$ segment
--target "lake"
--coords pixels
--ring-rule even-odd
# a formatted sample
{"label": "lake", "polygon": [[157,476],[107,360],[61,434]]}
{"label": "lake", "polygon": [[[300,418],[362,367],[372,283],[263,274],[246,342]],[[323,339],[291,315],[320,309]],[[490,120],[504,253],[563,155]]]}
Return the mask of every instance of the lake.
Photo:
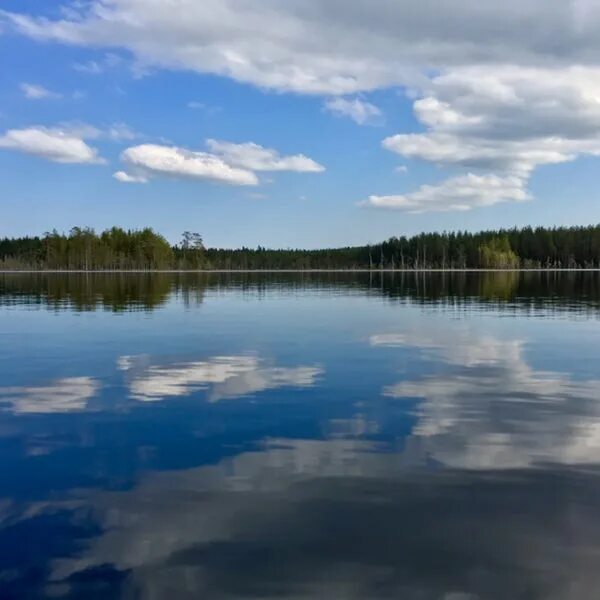
{"label": "lake", "polygon": [[422,600],[583,599],[598,597],[600,573],[600,273],[376,273],[287,274],[0,274],[0,598],[137,598],[402,598]]}

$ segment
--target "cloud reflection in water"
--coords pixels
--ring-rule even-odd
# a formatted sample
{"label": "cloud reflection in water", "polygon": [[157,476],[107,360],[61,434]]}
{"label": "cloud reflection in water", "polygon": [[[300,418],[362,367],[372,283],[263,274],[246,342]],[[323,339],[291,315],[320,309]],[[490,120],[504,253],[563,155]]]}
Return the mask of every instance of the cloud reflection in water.
{"label": "cloud reflection in water", "polygon": [[247,356],[218,356],[206,360],[163,365],[145,365],[143,360],[132,357],[119,357],[118,364],[121,370],[132,371],[128,382],[131,398],[145,402],[158,401],[168,397],[186,396],[200,390],[208,390],[208,400],[212,402],[249,395],[272,389],[287,387],[313,387],[324,371],[318,366],[279,367],[267,366],[257,356]]}
{"label": "cloud reflection in water", "polygon": [[83,376],[81,377],[70,377],[59,379],[41,386],[29,386],[0,388],[0,405],[4,404],[9,411],[18,414],[39,414],[64,413],[82,411],[88,409],[88,401],[96,395],[100,389],[99,381],[91,377]]}
{"label": "cloud reflection in water", "polygon": [[477,469],[497,469],[525,467],[546,462],[568,464],[600,464],[600,380],[579,380],[568,374],[533,369],[527,362],[525,356],[527,345],[523,340],[504,340],[463,330],[447,329],[434,337],[422,336],[412,332],[395,335],[375,336],[369,341],[375,346],[418,348],[434,366],[446,365],[449,369],[413,380],[406,380],[384,387],[383,394],[388,397],[403,399],[415,398],[421,399],[414,413],[418,420],[408,443],[424,454],[448,466]]}
{"label": "cloud reflection in water", "polygon": [[253,598],[274,596],[288,598],[414,598],[430,600],[463,598],[500,600],[519,597],[588,600],[600,584],[596,566],[600,531],[593,513],[593,499],[600,490],[600,478],[591,471],[585,478],[566,471],[543,470],[498,472],[409,469],[395,455],[378,452],[374,443],[351,440],[270,440],[261,452],[247,452],[212,466],[173,472],[148,474],[134,489],[124,492],[86,491],[80,499],[82,507],[93,512],[103,531],[76,557],[54,562],[52,580],[65,582],[108,564],[119,571],[128,573],[127,590],[143,598],[168,597]]}

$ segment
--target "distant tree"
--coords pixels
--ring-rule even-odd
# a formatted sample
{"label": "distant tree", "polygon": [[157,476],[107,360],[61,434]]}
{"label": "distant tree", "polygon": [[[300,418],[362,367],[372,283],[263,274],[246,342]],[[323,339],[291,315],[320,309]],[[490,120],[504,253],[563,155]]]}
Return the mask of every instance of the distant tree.
{"label": "distant tree", "polygon": [[484,243],[479,247],[480,259],[480,266],[484,268],[495,268],[504,269],[517,268],[519,265],[519,259],[512,249],[507,236],[494,238]]}

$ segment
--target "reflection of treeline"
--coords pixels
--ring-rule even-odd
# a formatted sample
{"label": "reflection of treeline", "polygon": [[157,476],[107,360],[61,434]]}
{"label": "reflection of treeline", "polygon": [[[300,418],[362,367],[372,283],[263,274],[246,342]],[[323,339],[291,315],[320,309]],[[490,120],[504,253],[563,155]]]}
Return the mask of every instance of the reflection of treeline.
{"label": "reflection of treeline", "polygon": [[553,309],[570,311],[593,310],[597,312],[600,307],[600,273],[543,271],[523,272],[505,271],[501,272],[405,273],[373,273],[370,278],[369,289],[379,288],[380,293],[387,297],[401,301],[405,300],[417,303],[451,305],[459,307],[471,305],[489,305],[502,308],[512,307],[516,310],[531,309]]}
{"label": "reflection of treeline", "polygon": [[165,304],[170,299],[192,306],[202,303],[207,291],[265,296],[270,294],[289,295],[309,291],[327,295],[354,294],[383,297],[395,302],[462,308],[478,306],[516,310],[598,311],[600,307],[600,273],[544,271],[524,272],[509,271],[493,272],[397,272],[373,271],[344,273],[334,272],[274,273],[264,274],[248,272],[213,273],[17,273],[0,275],[0,305],[17,304],[48,306],[53,308],[72,307],[81,310],[93,310],[100,307],[112,311],[135,310],[152,310]]}
{"label": "reflection of treeline", "polygon": [[44,236],[0,240],[0,268],[9,269],[133,270],[190,269],[242,270],[289,269],[309,270],[314,269],[397,269],[401,270],[491,268],[600,268],[600,225],[587,227],[518,229],[471,233],[465,232],[419,235],[411,237],[394,237],[382,244],[319,250],[271,250],[263,248],[217,249],[204,247],[200,234],[185,232],[182,243],[172,246],[161,236],[150,229],[126,231],[116,227],[99,234],[90,229],[73,228],[67,236],[53,231]]}
{"label": "reflection of treeline", "polygon": [[434,272],[399,272],[374,271],[370,272],[343,273],[335,272],[275,273],[266,275],[253,273],[232,273],[206,274],[203,279],[209,287],[230,287],[249,294],[291,293],[310,290],[325,294],[354,293],[385,297],[394,300],[419,304],[438,304],[462,306],[473,305],[513,306],[517,308],[560,308],[578,310],[584,308],[600,309],[600,273],[579,271],[565,272],[554,271]]}
{"label": "reflection of treeline", "polygon": [[189,274],[142,273],[84,273],[50,274],[39,272],[30,273],[6,274],[0,276],[0,304],[39,305],[57,308],[68,306],[82,311],[93,310],[100,307],[116,312],[128,310],[151,310],[165,304],[172,294],[181,294],[186,303],[202,303],[205,286],[191,285],[184,281]]}

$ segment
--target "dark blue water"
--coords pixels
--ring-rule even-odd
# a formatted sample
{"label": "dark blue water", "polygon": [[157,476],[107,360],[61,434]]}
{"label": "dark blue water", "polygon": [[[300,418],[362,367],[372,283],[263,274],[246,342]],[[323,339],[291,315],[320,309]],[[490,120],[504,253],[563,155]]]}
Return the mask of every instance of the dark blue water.
{"label": "dark blue water", "polygon": [[600,275],[587,273],[413,275],[373,274],[303,275],[0,275],[0,598],[170,598],[401,598],[433,600],[596,598],[600,584]]}

